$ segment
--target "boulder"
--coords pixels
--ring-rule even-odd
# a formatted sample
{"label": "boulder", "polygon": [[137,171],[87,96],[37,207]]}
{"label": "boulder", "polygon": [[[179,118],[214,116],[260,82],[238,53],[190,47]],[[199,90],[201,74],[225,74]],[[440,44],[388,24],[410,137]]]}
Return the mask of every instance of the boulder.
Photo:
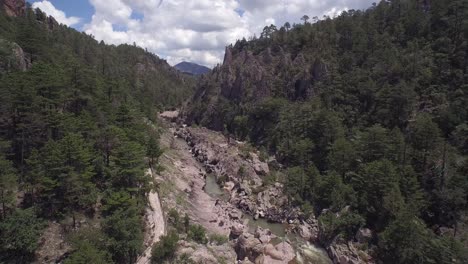
{"label": "boulder", "polygon": [[231,225],[230,237],[231,239],[235,239],[242,235],[244,231],[245,227],[244,225],[240,224],[236,224],[232,226]]}
{"label": "boulder", "polygon": [[271,237],[267,235],[263,235],[259,237],[259,240],[262,242],[260,243],[266,244],[270,242],[271,241]]}
{"label": "boulder", "polygon": [[224,189],[230,192],[232,191],[235,185],[235,183],[231,181],[229,181],[224,184]]}
{"label": "boulder", "polygon": [[247,233],[245,233],[239,237],[235,246],[235,250],[237,254],[237,258],[240,259],[245,259],[246,257],[252,261],[253,261],[259,256],[261,252],[259,252],[259,247],[261,244],[260,240],[256,238],[251,234]]}
{"label": "boulder", "polygon": [[236,209],[232,209],[234,210],[231,210],[228,214],[231,219],[236,220],[241,219],[242,217],[242,213]]}
{"label": "boulder", "polygon": [[295,257],[296,256],[295,252],[293,248],[290,244],[286,242],[282,242],[275,247],[273,245],[269,244],[265,246],[264,250],[264,254],[262,258],[258,258],[258,262],[256,263],[267,264],[287,264],[291,262]]}
{"label": "boulder", "polygon": [[269,244],[265,246],[264,250],[264,254],[272,258],[273,259],[278,260],[282,260],[283,258],[283,253],[275,248],[272,244]]}
{"label": "boulder", "polygon": [[214,264],[218,264],[221,257],[225,259],[229,263],[234,263],[236,259],[235,253],[232,249],[228,244],[220,246],[202,245],[196,243],[184,241],[180,241],[178,244],[178,248],[176,254],[178,256],[187,255],[192,262],[195,263]]}
{"label": "boulder", "polygon": [[311,240],[312,236],[312,235],[311,231],[309,227],[305,225],[301,225],[296,228],[296,229],[298,233],[301,237],[307,241]]}
{"label": "boulder", "polygon": [[255,264],[247,258],[245,258],[245,259],[239,262],[239,264]]}
{"label": "boulder", "polygon": [[368,243],[372,238],[372,231],[370,229],[366,228],[360,228],[356,234],[356,240],[360,243]]}
{"label": "boulder", "polygon": [[256,174],[261,176],[265,176],[269,174],[270,173],[269,168],[267,163],[260,161],[260,160],[257,154],[253,153],[250,153],[250,154],[252,158],[252,162],[253,168]]}
{"label": "boulder", "polygon": [[258,228],[256,228],[254,236],[257,238],[261,237],[263,235],[270,235],[272,234],[270,230],[262,228],[258,226],[256,227]]}
{"label": "boulder", "polygon": [[329,246],[327,248],[328,253],[333,262],[333,263],[344,264],[359,264],[364,263],[371,264],[375,263],[368,253],[357,249],[351,242],[345,243],[335,241]]}

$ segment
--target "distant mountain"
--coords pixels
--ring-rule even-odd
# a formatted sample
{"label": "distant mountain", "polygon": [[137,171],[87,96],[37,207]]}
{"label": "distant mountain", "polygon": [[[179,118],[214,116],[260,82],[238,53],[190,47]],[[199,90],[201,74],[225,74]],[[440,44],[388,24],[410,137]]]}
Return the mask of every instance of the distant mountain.
{"label": "distant mountain", "polygon": [[185,62],[185,61],[174,66],[177,70],[181,71],[181,72],[193,75],[200,75],[205,74],[211,71],[209,68],[204,66],[189,62]]}

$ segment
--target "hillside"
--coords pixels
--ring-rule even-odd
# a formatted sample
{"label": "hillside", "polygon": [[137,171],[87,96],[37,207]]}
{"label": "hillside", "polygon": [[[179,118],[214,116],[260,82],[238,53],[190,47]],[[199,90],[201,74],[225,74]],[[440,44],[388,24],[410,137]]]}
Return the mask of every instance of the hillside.
{"label": "hillside", "polygon": [[212,70],[207,67],[193,63],[187,62],[182,62],[178,64],[173,67],[183,73],[186,73],[192,75],[202,75],[207,73],[211,71],[209,70]]}
{"label": "hillside", "polygon": [[350,10],[335,18],[303,18],[304,23],[265,27],[259,38],[242,39],[227,47],[223,64],[196,78],[180,72],[162,59],[135,45],[109,45],[59,23],[39,10],[32,10],[24,0],[0,0],[0,263],[139,263],[247,263],[266,264],[315,263],[358,264],[468,263],[468,4],[466,0],[416,1],[404,0],[382,1],[366,10]]}
{"label": "hillside", "polygon": [[145,228],[145,211],[149,192],[154,188],[154,179],[147,172],[148,166],[157,168],[156,158],[161,155],[158,140],[157,111],[177,106],[192,93],[192,80],[186,78],[163,60],[139,47],[128,45],[115,46],[96,41],[93,37],[59,24],[55,19],[38,10],[27,7],[24,0],[0,0],[0,231],[0,263],[47,263],[51,262],[78,263],[133,263],[144,250]]}
{"label": "hillside", "polygon": [[[342,243],[368,248],[373,257],[386,263],[446,263],[466,261],[466,223],[468,184],[467,172],[468,84],[468,6],[466,1],[447,0],[443,1],[384,1],[363,11],[350,10],[333,19],[327,18],[311,23],[266,27],[259,38],[241,40],[227,48],[223,64],[201,79],[193,98],[187,101],[183,111],[186,123],[204,126],[252,143],[266,153],[273,154],[286,167],[284,183],[291,202],[314,214],[320,223],[320,243],[325,246]],[[370,239],[364,243],[358,238],[364,229]]]}

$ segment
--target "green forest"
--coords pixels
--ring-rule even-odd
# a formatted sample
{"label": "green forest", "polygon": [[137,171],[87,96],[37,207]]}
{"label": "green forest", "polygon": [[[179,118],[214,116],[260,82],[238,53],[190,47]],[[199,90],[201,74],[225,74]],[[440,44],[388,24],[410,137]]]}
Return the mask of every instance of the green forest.
{"label": "green forest", "polygon": [[[349,10],[334,18],[302,16],[303,23],[266,26],[260,35],[242,39],[227,47],[225,62],[197,80],[179,73],[163,60],[136,45],[107,45],[86,34],[58,23],[41,11],[27,7],[25,15],[16,17],[0,12],[0,263],[30,263],[35,261],[42,236],[50,224],[59,223],[71,248],[61,261],[66,264],[97,263],[134,263],[143,250],[147,193],[158,186],[145,171],[156,166],[163,151],[159,142],[161,129],[156,118],[158,111],[183,107],[182,112],[188,124],[207,127],[251,144],[261,150],[261,157],[274,156],[278,162],[264,179],[264,184],[283,183],[289,205],[318,218],[319,242],[324,248],[336,241],[353,241],[358,230],[368,227],[373,235],[363,248],[378,263],[468,263],[468,0],[391,0],[378,2],[365,10]],[[202,226],[174,210],[168,212],[168,223],[185,237],[200,244],[228,241],[227,237],[212,235],[209,240]],[[180,234],[171,231],[153,246],[152,263],[173,259]]]}
{"label": "green forest", "polygon": [[[32,10],[29,6],[24,17],[11,17],[0,13],[0,58],[3,63],[0,72],[0,263],[31,263],[34,259],[40,236],[50,221],[60,223],[65,229],[74,230],[80,225],[80,232],[73,232],[69,239],[73,249],[64,263],[134,263],[143,246],[143,219],[147,193],[154,185],[151,178],[145,174],[155,157],[161,154],[158,142],[158,129],[154,124],[157,111],[179,105],[191,91],[191,80],[181,76],[164,61],[140,48],[129,45],[112,46],[97,42],[93,37],[57,23],[39,10]],[[20,69],[11,48],[21,47],[28,58],[18,58],[29,61],[27,69]],[[151,158],[145,163],[145,156]]]}
{"label": "green forest", "polygon": [[[321,242],[325,245],[338,237],[351,241],[359,228],[368,227],[376,234],[368,245],[373,257],[385,263],[467,263],[468,132],[468,1],[458,0],[426,1],[393,0],[380,2],[365,10],[350,10],[333,19],[303,16],[304,23],[292,25],[288,23],[279,28],[273,25],[266,27],[260,36],[241,40],[228,48],[224,64],[215,68],[209,77],[201,81],[191,103],[186,110],[190,122],[232,134],[242,140],[248,140],[268,153],[275,154],[279,161],[287,167],[284,181],[292,205],[300,205],[303,209],[318,217],[321,230]],[[231,91],[224,89],[231,79],[236,80]],[[249,72],[263,73],[263,79],[259,80]],[[295,82],[294,76],[312,76]],[[263,88],[263,95],[258,95],[259,86]],[[303,73],[305,67],[312,70]]]}

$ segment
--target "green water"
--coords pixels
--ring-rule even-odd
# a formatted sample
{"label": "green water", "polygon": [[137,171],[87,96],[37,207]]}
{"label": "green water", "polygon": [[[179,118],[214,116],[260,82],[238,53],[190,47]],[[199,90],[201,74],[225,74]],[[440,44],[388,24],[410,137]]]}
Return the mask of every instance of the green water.
{"label": "green water", "polygon": [[206,183],[205,188],[205,192],[211,196],[217,199],[227,199],[226,194],[226,192],[220,188],[216,181],[216,177],[214,175],[210,174],[209,173],[206,177],[205,182]]}
{"label": "green water", "polygon": [[[255,220],[251,215],[244,214],[243,218],[248,220],[249,231],[254,233],[257,227],[270,230],[277,237],[270,242],[275,245],[286,240],[292,244],[296,251],[296,263],[328,264],[331,264],[332,262],[325,251],[306,241],[291,232],[287,232],[287,224],[271,223],[264,219]],[[214,198],[218,199],[227,200],[228,196],[224,190],[220,188],[216,181],[216,177],[209,173],[206,178],[205,192]]]}

